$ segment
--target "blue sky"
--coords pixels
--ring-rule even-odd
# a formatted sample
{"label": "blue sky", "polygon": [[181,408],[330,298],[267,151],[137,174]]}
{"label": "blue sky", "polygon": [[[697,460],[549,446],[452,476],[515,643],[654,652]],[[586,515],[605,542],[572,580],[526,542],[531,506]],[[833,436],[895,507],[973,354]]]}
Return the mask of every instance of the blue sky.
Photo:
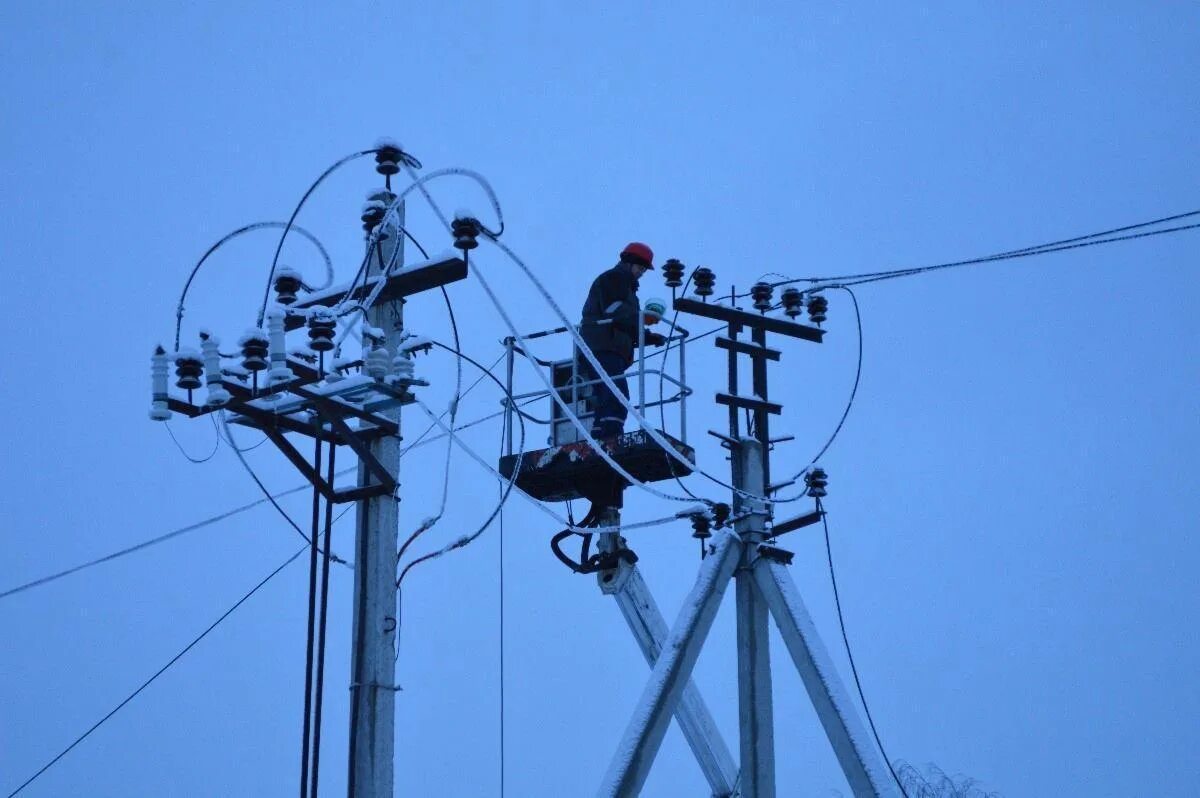
{"label": "blue sky", "polygon": [[[224,233],[249,222],[285,219],[311,180],[337,158],[392,135],[432,168],[463,165],[483,172],[501,195],[510,244],[572,314],[593,277],[629,239],[717,273],[719,287],[746,286],[763,273],[833,274],[937,263],[1075,235],[1197,208],[1197,9],[1187,4],[873,4],[805,9],[777,3],[427,5],[121,4],[6,6],[0,13],[4,275],[0,331],[9,343],[0,404],[8,420],[0,590],[259,498],[227,447],[205,465],[190,465],[147,417],[149,351],[170,338],[177,295],[196,258]],[[1196,782],[1197,642],[1195,453],[1200,443],[1195,232],[863,286],[863,381],[845,428],[824,459],[830,474],[829,520],[849,634],[877,724],[891,757],[969,774],[1007,796],[1186,794]],[[301,543],[269,508],[260,508],[153,549],[0,601],[0,788],[13,788],[126,695]],[[298,563],[265,588],[159,681],[27,790],[27,795],[284,795],[298,778],[307,576]],[[586,795],[596,788],[647,671],[614,606],[549,556],[550,520],[517,500],[505,512],[507,794]],[[405,591],[397,709],[397,794],[498,795],[498,529],[468,548],[413,572]],[[835,425],[855,375],[853,308],[833,295],[825,345],[786,344],[771,389],[787,410],[775,427],[798,438],[776,453],[776,472],[805,464]],[[188,303],[185,338],[204,325],[232,340],[251,323],[275,239],[266,233],[232,243],[205,267]],[[779,655],[774,664],[780,794],[831,795],[848,792],[789,660]],[[379,178],[362,162],[331,177],[301,216],[348,279],[361,247],[358,206]],[[334,571],[322,783],[331,794],[344,790],[351,574]],[[673,618],[697,565],[689,530],[682,523],[629,535],[664,612]],[[733,616],[725,606],[695,676],[731,743],[737,731]],[[705,469],[721,475],[726,465],[703,431],[723,424],[711,397],[725,370],[719,352],[702,342],[690,355],[690,433]],[[793,574],[836,660],[844,667],[821,539],[805,531],[784,542],[797,553]],[[497,484],[457,452],[450,512],[428,536],[432,548],[476,527],[496,500]],[[491,364],[506,333],[478,284],[451,288],[468,353]],[[444,449],[430,445],[405,459],[402,535],[437,508]],[[559,324],[514,267],[493,249],[478,261],[530,331]],[[644,795],[704,794],[704,783],[679,733],[670,731]],[[447,341],[450,329],[437,297],[421,297],[406,308],[413,330]],[[443,353],[418,361],[435,407],[453,392],[453,362]],[[300,484],[289,464],[264,445],[251,461],[273,490]],[[488,206],[466,181],[443,181],[435,194],[447,208]],[[450,244],[426,207],[411,204],[412,229],[431,250]],[[636,520],[672,513],[674,504],[631,492],[626,516]],[[173,429],[191,453],[211,450],[212,427],[178,422]],[[463,419],[497,409],[497,391],[483,385],[463,403]],[[485,423],[465,438],[493,458],[501,430]],[[298,244],[284,259],[312,275],[320,265]],[[690,488],[721,499],[719,487],[695,476]],[[283,505],[301,520],[308,501],[300,494]],[[541,386],[530,372],[517,375],[523,391]],[[550,338],[539,355],[564,354]]]}

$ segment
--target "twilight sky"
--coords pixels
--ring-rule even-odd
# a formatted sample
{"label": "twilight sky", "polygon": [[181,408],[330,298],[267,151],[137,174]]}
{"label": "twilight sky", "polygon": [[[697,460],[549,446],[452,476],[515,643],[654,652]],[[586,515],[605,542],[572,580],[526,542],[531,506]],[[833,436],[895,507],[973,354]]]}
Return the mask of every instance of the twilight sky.
{"label": "twilight sky", "polygon": [[[310,182],[335,159],[392,135],[431,169],[463,165],[485,174],[501,197],[511,245],[573,317],[591,280],[630,239],[717,273],[718,290],[747,286],[767,271],[802,277],[876,271],[990,254],[1200,208],[1198,9],[1186,3],[853,4],[807,8],[778,3],[339,4],[10,3],[1,9],[2,174],[0,333],[8,344],[0,407],[7,421],[0,591],[259,499],[228,446],[193,466],[146,416],[152,346],[170,342],[179,292],[193,263],[217,238],[246,223],[285,220]],[[878,728],[891,758],[970,775],[1007,797],[1189,795],[1199,779],[1200,660],[1196,467],[1200,439],[1199,230],[868,285],[858,290],[864,338],[863,380],[845,427],[823,461],[830,474],[828,517],[848,632]],[[551,557],[552,520],[517,498],[506,507],[502,561],[498,527],[467,548],[412,571],[404,588],[397,710],[397,795],[499,796],[499,582],[504,571],[506,795],[575,796],[594,792],[648,672],[612,601]],[[0,792],[11,791],[142,682],[302,543],[270,507],[263,506],[139,553],[0,600]],[[22,794],[288,796],[298,781],[307,572],[295,562],[147,690]],[[771,395],[786,408],[772,430],[797,436],[773,455],[776,475],[803,467],[833,430],[853,382],[857,344],[852,306],[833,292],[825,345],[783,342]],[[201,272],[186,306],[185,342],[205,325],[232,342],[252,322],[277,237],[259,232],[223,248]],[[845,782],[789,660],[775,637],[776,739],[780,795],[846,796]],[[344,281],[361,253],[360,203],[381,180],[362,160],[336,172],[315,194],[299,220],[328,247]],[[322,776],[325,793],[345,791],[351,572],[333,571]],[[679,523],[628,533],[665,615],[674,618],[698,565],[689,526]],[[724,478],[728,465],[707,431],[725,423],[711,396],[724,377],[724,357],[706,339],[689,352],[689,434],[704,469]],[[736,663],[731,590],[694,676],[736,751]],[[476,529],[497,501],[498,483],[460,451],[453,454],[450,506],[421,552]],[[847,681],[822,538],[810,528],[781,541],[797,554],[792,574]],[[508,331],[476,281],[450,287],[467,353],[490,365]],[[526,279],[497,249],[480,248],[478,262],[527,333],[560,324]],[[437,510],[446,449],[435,443],[404,458],[401,535]],[[670,730],[644,795],[708,795],[681,734]],[[417,361],[429,405],[443,408],[454,390],[453,358],[442,351]],[[413,331],[449,342],[445,307],[430,293],[405,309]],[[302,483],[284,457],[265,445],[247,456],[272,491]],[[431,184],[445,209],[489,207],[467,180]],[[408,221],[428,249],[450,245],[427,206],[412,201]],[[680,506],[635,490],[626,497],[629,521],[667,516]],[[206,456],[216,439],[209,423],[171,424],[187,452]],[[481,383],[459,410],[467,421],[499,409],[496,386]],[[487,460],[497,457],[501,428],[489,421],[463,434]],[[283,260],[316,280],[321,264],[297,238]],[[301,492],[281,503],[304,526],[310,500]],[[697,474],[688,487],[718,501],[729,494]],[[352,552],[350,515],[335,528],[335,550]],[[547,337],[535,353],[560,358],[567,344]],[[416,409],[403,416],[406,436],[427,426]],[[518,390],[542,386],[532,371],[517,372]],[[651,274],[642,296],[668,294]]]}

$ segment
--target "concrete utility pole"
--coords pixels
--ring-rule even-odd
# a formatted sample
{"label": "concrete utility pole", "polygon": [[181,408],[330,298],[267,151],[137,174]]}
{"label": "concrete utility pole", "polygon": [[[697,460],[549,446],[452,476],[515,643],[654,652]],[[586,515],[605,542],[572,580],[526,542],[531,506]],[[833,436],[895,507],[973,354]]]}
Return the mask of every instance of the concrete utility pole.
{"label": "concrete utility pole", "polygon": [[[358,501],[356,534],[352,637],[350,731],[348,794],[351,798],[391,798],[394,793],[394,765],[396,602],[396,562],[398,546],[398,499],[391,495],[380,495]],[[403,265],[404,204],[400,204],[396,214],[397,224],[390,223],[371,258],[366,280],[381,274],[389,262]],[[366,313],[369,324],[385,331],[385,347],[394,356],[403,335],[403,297],[397,296],[389,301],[375,303]],[[397,435],[377,437],[369,443],[371,453],[398,484],[400,460],[399,405],[380,413],[397,423]],[[368,485],[371,477],[366,466],[359,463],[358,486]],[[389,203],[394,199],[389,193],[386,198],[375,196]]]}

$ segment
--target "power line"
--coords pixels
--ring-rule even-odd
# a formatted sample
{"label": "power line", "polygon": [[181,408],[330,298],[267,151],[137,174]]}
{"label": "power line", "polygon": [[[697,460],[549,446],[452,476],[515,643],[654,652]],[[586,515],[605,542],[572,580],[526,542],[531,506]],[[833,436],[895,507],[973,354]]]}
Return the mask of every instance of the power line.
{"label": "power line", "polygon": [[303,553],[307,547],[302,547],[260,581],[178,653],[116,706],[8,795],[8,798],[13,798],[70,752],[74,748],[130,702],[185,655],[254,594]]}
{"label": "power line", "polygon": [[812,464],[816,464],[832,444],[841,430],[847,418],[856,397],[861,378],[863,359],[863,333],[861,315],[857,299],[854,293],[850,288],[843,286],[838,286],[848,294],[852,300],[854,309],[857,329],[857,362],[854,382],[845,409],[834,430],[829,438],[811,461]]}
{"label": "power line", "polygon": [[832,556],[829,530],[826,516],[821,501],[816,499],[816,508],[821,514],[830,577],[839,626],[845,649],[859,697],[861,702],[873,736],[882,756],[904,797],[908,798],[907,792],[897,775],[885,750],[877,730],[867,703],[858,672],[848,639],[840,599]]}
{"label": "power line", "polygon": [[[1032,256],[1183,231],[1198,228],[1200,224],[1190,224],[1124,236],[1107,237],[1114,234],[1149,227],[1200,215],[1200,209],[1106,230],[974,258],[954,261],[925,266],[855,274],[784,279],[770,284],[773,288],[801,282],[815,283],[843,283],[854,285],[920,274],[931,271]],[[749,291],[734,298],[750,296]]]}

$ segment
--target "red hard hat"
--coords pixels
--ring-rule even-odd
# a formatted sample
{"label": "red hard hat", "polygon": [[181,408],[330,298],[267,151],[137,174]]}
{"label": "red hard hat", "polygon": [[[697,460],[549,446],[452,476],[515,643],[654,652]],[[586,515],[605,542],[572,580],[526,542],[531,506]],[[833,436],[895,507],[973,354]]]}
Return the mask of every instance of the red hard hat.
{"label": "red hard hat", "polygon": [[637,242],[631,242],[624,248],[620,254],[622,259],[631,261],[643,265],[649,269],[654,269],[653,262],[653,253],[649,246],[643,243]]}

